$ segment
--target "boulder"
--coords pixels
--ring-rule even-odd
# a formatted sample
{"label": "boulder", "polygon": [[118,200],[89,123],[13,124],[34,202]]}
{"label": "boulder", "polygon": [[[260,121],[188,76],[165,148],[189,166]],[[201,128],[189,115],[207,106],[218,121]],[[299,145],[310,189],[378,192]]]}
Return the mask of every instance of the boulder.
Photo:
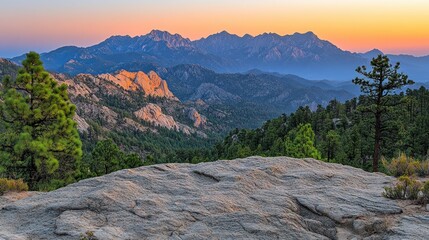
{"label": "boulder", "polygon": [[348,239],[378,239],[382,238],[403,239],[412,236],[408,239],[423,239],[429,235],[429,216],[403,218],[399,224],[391,226],[385,223],[390,216],[401,216],[402,210],[396,201],[382,197],[383,187],[391,183],[393,178],[377,173],[370,173],[348,166],[327,163],[311,159],[295,159],[284,157],[271,158],[252,157],[243,159],[196,164],[164,164],[119,171],[105,176],[84,180],[52,192],[39,194],[4,205],[0,211],[0,238],[11,239],[76,239],[87,232],[100,239],[339,239],[346,235]]}

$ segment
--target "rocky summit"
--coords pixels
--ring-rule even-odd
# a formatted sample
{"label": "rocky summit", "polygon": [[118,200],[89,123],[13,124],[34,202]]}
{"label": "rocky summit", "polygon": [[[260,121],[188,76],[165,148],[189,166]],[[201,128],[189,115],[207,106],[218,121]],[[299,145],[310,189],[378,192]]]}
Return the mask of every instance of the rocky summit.
{"label": "rocky summit", "polygon": [[174,95],[168,88],[166,81],[161,79],[155,72],[151,71],[147,74],[141,71],[137,72],[130,72],[122,70],[114,74],[102,74],[98,76],[102,79],[105,79],[113,82],[119,85],[126,90],[132,90],[134,91],[139,90],[143,90],[147,96],[148,95],[158,97],[163,97],[172,99],[177,100],[177,99]]}
{"label": "rocky summit", "polygon": [[184,164],[165,164],[120,171],[100,177],[84,180],[55,191],[47,193],[39,193],[17,201],[0,198],[0,239],[76,239],[92,232],[97,239],[425,239],[429,234],[429,214],[423,210],[410,212],[397,201],[387,199],[382,196],[383,187],[390,184],[394,179],[382,174],[370,173],[352,167],[327,163],[311,159],[301,160],[283,157],[273,158],[252,157],[244,159],[204,163],[196,165]]}

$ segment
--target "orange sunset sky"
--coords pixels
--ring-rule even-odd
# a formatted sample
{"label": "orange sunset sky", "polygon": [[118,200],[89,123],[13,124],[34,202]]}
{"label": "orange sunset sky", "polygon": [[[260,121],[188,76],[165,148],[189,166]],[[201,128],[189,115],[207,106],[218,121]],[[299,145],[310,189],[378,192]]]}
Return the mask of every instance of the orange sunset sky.
{"label": "orange sunset sky", "polygon": [[66,45],[86,46],[93,45],[112,35],[143,35],[154,29],[166,30],[172,33],[178,33],[193,40],[224,30],[240,35],[248,34],[257,35],[266,32],[274,32],[281,35],[312,31],[321,38],[329,41],[345,50],[362,52],[377,48],[386,53],[400,53],[418,55],[429,55],[429,0],[390,1],[386,0],[268,0],[261,1],[251,0],[242,1],[232,0],[164,0],[151,1],[143,0],[40,0],[36,1],[26,0],[3,0],[0,9],[0,57],[11,57],[33,50],[44,52]]}

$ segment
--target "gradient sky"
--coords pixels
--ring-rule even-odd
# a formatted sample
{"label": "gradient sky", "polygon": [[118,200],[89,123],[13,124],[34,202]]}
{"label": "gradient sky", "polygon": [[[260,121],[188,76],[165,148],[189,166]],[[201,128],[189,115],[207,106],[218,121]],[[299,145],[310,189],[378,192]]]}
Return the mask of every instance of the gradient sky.
{"label": "gradient sky", "polygon": [[387,53],[400,53],[418,55],[429,55],[429,0],[409,0],[405,1],[381,0],[239,0],[90,0],[0,0],[0,56],[11,57],[33,50],[41,52],[48,51],[64,45],[86,46],[93,45],[112,35],[143,35],[154,29],[166,30],[172,33],[178,33],[193,40],[224,30],[240,35],[247,33],[257,35],[266,32],[274,32],[281,35],[312,31],[322,38],[330,41],[344,50],[362,52],[377,48]]}

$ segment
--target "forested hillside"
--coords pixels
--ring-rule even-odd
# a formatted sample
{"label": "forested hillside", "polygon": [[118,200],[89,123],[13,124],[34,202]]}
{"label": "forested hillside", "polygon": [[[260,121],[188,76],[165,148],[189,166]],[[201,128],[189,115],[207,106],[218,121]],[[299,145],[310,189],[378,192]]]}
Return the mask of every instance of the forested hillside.
{"label": "forested hillside", "polygon": [[[326,107],[319,106],[313,113],[308,107],[301,107],[291,115],[284,115],[266,122],[262,127],[253,130],[245,129],[236,129],[230,132],[226,138],[216,146],[212,155],[219,158],[233,159],[234,158],[254,155],[271,156],[290,155],[294,153],[287,153],[286,143],[292,132],[301,124],[310,124],[315,135],[314,144],[321,154],[321,158],[327,161],[341,163],[363,168],[367,170],[371,169],[374,140],[374,120],[370,114],[358,110],[367,105],[367,98],[363,96],[341,103],[333,99]],[[388,112],[382,120],[384,124],[381,153],[385,158],[392,158],[402,152],[419,159],[424,159],[428,157],[429,143],[429,90],[423,87],[416,90],[408,90],[404,93],[390,96],[390,100],[399,104],[394,107],[389,108]]]}

